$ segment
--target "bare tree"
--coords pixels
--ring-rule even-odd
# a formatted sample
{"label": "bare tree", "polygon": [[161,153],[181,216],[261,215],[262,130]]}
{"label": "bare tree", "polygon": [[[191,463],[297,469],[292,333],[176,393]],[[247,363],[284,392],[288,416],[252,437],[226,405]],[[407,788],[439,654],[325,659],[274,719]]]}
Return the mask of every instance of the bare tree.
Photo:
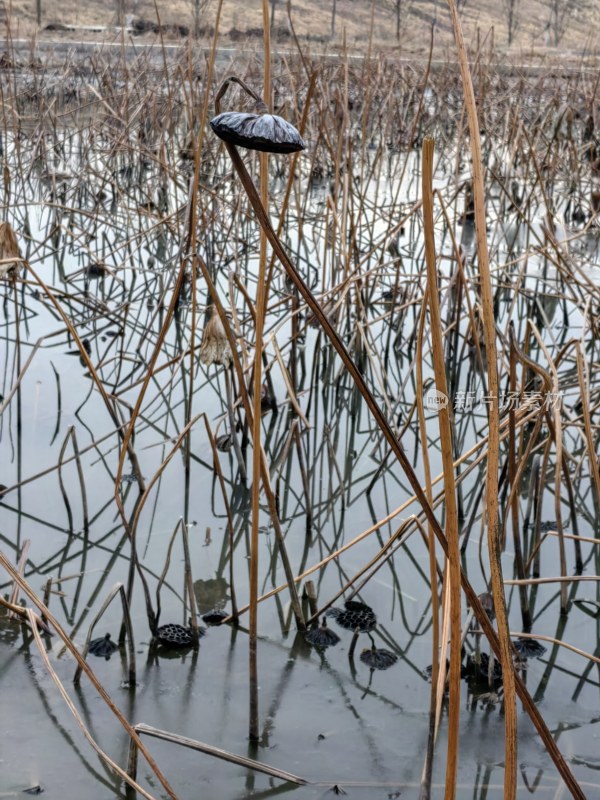
{"label": "bare tree", "polygon": [[584,0],[549,0],[549,8],[550,12],[549,27],[552,34],[554,46],[558,46],[566,31],[573,16],[589,8],[589,3]]}
{"label": "bare tree", "polygon": [[202,15],[206,8],[210,0],[192,0],[193,4],[194,13],[193,32],[193,37],[198,38],[200,34],[201,23],[200,23]]}
{"label": "bare tree", "polygon": [[514,35],[518,27],[519,21],[519,4],[518,0],[503,0],[503,3],[506,16],[507,27],[508,45],[510,46],[513,41]]}
{"label": "bare tree", "polygon": [[391,0],[386,6],[393,11],[395,19],[395,35],[398,42],[400,42],[407,18],[408,18],[412,4],[412,0]]}

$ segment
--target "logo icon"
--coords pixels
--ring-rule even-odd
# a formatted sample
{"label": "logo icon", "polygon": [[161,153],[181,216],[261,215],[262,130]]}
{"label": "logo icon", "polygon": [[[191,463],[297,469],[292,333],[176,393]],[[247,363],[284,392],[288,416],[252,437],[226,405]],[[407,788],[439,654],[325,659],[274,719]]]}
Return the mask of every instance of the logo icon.
{"label": "logo icon", "polygon": [[431,388],[425,395],[425,403],[426,407],[432,410],[437,410],[447,407],[449,401],[447,396],[441,391]]}

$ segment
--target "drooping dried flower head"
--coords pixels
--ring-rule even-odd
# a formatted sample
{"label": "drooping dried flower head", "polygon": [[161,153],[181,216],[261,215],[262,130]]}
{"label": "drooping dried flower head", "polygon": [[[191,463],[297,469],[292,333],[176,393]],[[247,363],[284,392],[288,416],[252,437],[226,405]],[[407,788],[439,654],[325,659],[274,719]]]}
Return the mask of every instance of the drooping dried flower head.
{"label": "drooping dried flower head", "polygon": [[[292,153],[305,149],[306,145],[296,128],[281,117],[268,113],[268,109],[256,92],[236,76],[230,76],[223,81],[215,98],[215,108],[218,114],[209,122],[216,135],[227,143],[249,149],[274,153]],[[257,113],[249,113],[233,111],[220,113],[220,102],[231,83],[237,83],[254,101]]]}
{"label": "drooping dried flower head", "polygon": [[266,113],[261,114],[237,112],[224,112],[213,118],[210,122],[211,127],[218,137],[231,144],[258,151],[276,153],[292,153],[305,149],[306,145],[296,128],[284,119],[278,116]]}
{"label": "drooping dried flower head", "polygon": [[15,233],[11,226],[7,221],[0,223],[0,277],[10,276],[13,277],[19,274],[21,263],[21,254]]}
{"label": "drooping dried flower head", "polygon": [[211,314],[209,321],[204,329],[199,358],[204,365],[219,364],[228,367],[232,360],[232,352],[222,323],[218,315],[216,307],[212,305]]}

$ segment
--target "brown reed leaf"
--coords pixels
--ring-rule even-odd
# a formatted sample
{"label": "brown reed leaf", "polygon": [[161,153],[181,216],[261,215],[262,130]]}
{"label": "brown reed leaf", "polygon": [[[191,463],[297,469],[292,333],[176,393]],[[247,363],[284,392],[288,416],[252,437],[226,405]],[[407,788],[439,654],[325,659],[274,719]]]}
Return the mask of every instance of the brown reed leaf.
{"label": "brown reed leaf", "polygon": [[227,338],[224,327],[219,317],[214,306],[211,309],[211,315],[209,321],[204,329],[199,358],[202,363],[208,366],[214,364],[219,364],[227,367],[231,364],[232,358],[232,351]]}
{"label": "brown reed leaf", "polygon": [[17,277],[21,269],[22,258],[15,232],[8,221],[0,223],[0,277]]}

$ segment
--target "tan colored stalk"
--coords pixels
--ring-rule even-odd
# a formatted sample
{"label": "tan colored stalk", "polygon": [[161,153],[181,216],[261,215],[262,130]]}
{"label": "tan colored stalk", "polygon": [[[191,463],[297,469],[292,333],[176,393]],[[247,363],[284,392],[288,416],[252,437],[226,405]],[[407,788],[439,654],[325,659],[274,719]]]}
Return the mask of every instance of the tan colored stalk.
{"label": "tan colored stalk", "polygon": [[146,735],[163,741],[167,741],[220,759],[236,765],[245,769],[256,771],[296,785],[305,785],[309,782],[304,778],[246,757],[240,756],[196,740],[156,728],[139,722],[135,727],[136,733]]}
{"label": "tan colored stalk", "polygon": [[[250,697],[249,702],[249,738],[254,741],[259,740],[258,709],[257,625],[258,599],[258,559],[260,516],[261,456],[261,400],[263,339],[266,310],[268,300],[267,269],[267,236],[261,228],[259,248],[259,269],[257,285],[253,392],[252,440],[253,444],[252,477],[252,510],[250,568],[249,660]],[[269,8],[267,0],[262,0],[264,44],[263,100],[268,110],[271,106],[270,91],[270,39]],[[263,207],[268,208],[268,153],[260,153],[260,196]]]}
{"label": "tan colored stalk", "polygon": [[499,410],[496,337],[491,280],[486,234],[485,199],[479,126],[476,103],[462,29],[455,0],[448,0],[457,49],[469,126],[472,161],[474,206],[485,346],[487,354],[488,392],[490,396],[489,417],[489,440],[485,490],[488,540],[492,590],[496,614],[504,688],[505,730],[505,765],[504,800],[514,800],[516,796],[517,772],[517,719],[515,681],[502,577],[501,554],[499,538],[498,511],[499,423]]}
{"label": "tan colored stalk", "polygon": [[[434,750],[441,709],[441,701],[438,689],[440,678],[440,639],[439,606],[437,575],[437,562],[435,554],[435,538],[431,525],[429,523],[427,528],[432,610],[432,662],[429,729],[427,751],[422,774],[420,798],[426,800],[430,798]],[[430,462],[428,452],[428,441],[423,399],[424,394],[423,381],[423,341],[426,312],[427,292],[425,292],[419,318],[416,352],[416,400],[426,493],[427,499],[433,508],[434,501]],[[443,604],[444,631],[447,630],[446,610],[448,605]],[[445,656],[442,660],[443,670],[442,682],[445,686]],[[443,598],[446,598],[446,582],[444,578],[443,588]],[[447,644],[444,639],[441,650],[445,653]],[[448,574],[445,568],[444,577]]]}
{"label": "tan colored stalk", "polygon": [[582,403],[582,411],[586,441],[595,494],[596,508],[598,512],[600,509],[600,466],[595,448],[593,432],[589,404],[589,388],[590,384],[588,372],[581,343],[578,343],[576,350],[577,368],[580,391],[580,395]]}
{"label": "tan colored stalk", "polygon": [[440,445],[444,479],[444,489],[446,520],[445,534],[448,545],[449,569],[450,627],[449,714],[445,797],[451,800],[455,797],[457,774],[460,710],[461,618],[461,586],[458,520],[454,474],[452,434],[442,335],[442,324],[439,303],[434,231],[433,198],[433,170],[434,140],[428,137],[423,141],[422,188],[425,252],[427,275],[427,293],[431,326],[432,353],[437,397],[445,401],[438,404],[438,415],[440,435]]}

